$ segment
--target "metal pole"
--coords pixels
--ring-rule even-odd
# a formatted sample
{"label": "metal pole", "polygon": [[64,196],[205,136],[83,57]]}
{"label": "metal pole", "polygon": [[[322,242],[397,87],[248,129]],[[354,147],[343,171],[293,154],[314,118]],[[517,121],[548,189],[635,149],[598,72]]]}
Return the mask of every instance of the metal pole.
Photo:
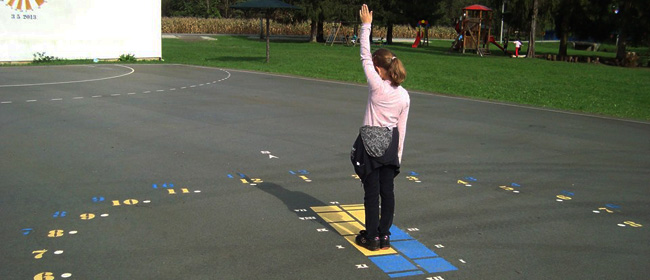
{"label": "metal pole", "polygon": [[505,9],[505,0],[503,0],[502,4],[501,17],[501,21],[500,38],[500,43],[503,44],[503,34],[504,18],[504,14],[503,16]]}

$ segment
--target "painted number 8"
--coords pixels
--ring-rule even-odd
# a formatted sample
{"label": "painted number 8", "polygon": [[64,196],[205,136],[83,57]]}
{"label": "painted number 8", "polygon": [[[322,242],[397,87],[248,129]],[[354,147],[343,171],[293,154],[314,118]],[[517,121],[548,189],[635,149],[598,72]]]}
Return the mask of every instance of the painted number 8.
{"label": "painted number 8", "polygon": [[55,278],[52,272],[43,272],[34,276],[33,280],[54,280]]}

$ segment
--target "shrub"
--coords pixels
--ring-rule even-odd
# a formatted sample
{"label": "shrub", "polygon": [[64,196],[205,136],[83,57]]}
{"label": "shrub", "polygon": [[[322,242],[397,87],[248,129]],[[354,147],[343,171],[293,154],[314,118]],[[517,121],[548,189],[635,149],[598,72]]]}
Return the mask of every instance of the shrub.
{"label": "shrub", "polygon": [[118,61],[123,62],[136,62],[137,60],[133,54],[123,54],[119,57]]}
{"label": "shrub", "polygon": [[33,63],[46,63],[54,61],[59,60],[59,59],[53,56],[48,56],[44,53],[46,52],[38,52],[34,54],[33,53],[34,60],[33,58]]}

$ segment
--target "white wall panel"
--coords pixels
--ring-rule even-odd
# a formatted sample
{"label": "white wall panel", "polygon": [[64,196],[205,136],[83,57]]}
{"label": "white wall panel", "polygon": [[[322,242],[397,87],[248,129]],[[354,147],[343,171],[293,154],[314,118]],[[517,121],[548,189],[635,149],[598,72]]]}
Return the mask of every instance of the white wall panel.
{"label": "white wall panel", "polygon": [[32,61],[36,52],[64,59],[114,59],[123,54],[132,54],[139,58],[161,58],[161,0],[0,0],[0,61]]}

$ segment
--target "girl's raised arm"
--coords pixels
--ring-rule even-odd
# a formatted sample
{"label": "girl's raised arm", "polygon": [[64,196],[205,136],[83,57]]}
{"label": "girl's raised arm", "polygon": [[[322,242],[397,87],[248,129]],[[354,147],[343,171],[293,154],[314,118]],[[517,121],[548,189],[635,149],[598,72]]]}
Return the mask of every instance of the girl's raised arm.
{"label": "girl's raised arm", "polygon": [[373,16],[372,11],[369,11],[368,6],[365,4],[363,4],[360,11],[360,16],[362,23],[372,23]]}
{"label": "girl's raised arm", "polygon": [[362,65],[371,91],[371,93],[377,93],[376,89],[380,88],[383,83],[381,78],[375,69],[370,50],[370,33],[372,18],[372,11],[369,11],[368,6],[364,4],[361,8],[360,13],[362,24],[360,38],[360,52]]}

